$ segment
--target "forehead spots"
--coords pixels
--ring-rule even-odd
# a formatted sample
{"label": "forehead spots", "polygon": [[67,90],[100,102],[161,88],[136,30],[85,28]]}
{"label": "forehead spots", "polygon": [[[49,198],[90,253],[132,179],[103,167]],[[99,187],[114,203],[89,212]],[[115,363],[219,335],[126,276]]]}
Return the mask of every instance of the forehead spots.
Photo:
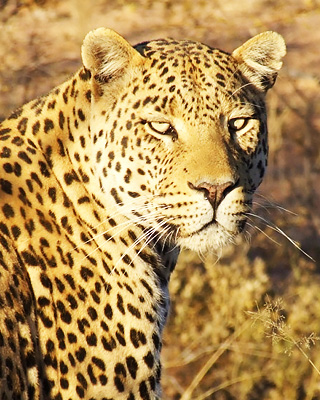
{"label": "forehead spots", "polygon": [[[157,40],[137,46],[137,50],[151,61],[142,72],[142,79],[137,78],[131,93],[137,97],[131,106],[135,109],[147,107],[157,112],[164,112],[168,115],[179,115],[189,120],[202,116],[212,119],[212,113],[220,107],[222,103],[231,102],[233,107],[235,102],[240,101],[232,96],[243,84],[235,62],[230,55],[222,51],[194,42],[189,41]],[[142,99],[141,95],[144,91],[148,94]],[[136,84],[140,80],[143,84]]]}

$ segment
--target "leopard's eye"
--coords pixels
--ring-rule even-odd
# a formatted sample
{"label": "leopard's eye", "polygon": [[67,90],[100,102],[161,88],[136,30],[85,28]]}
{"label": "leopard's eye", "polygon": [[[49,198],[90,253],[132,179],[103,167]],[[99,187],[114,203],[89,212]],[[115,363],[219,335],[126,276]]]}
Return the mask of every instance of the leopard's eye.
{"label": "leopard's eye", "polygon": [[168,122],[150,121],[143,120],[142,123],[147,125],[151,132],[150,133],[154,132],[153,136],[160,140],[160,137],[157,135],[166,136],[170,136],[173,142],[177,140],[178,136],[177,132],[173,126]]}
{"label": "leopard's eye", "polygon": [[167,122],[148,122],[149,127],[154,131],[157,133],[162,134],[170,134],[171,129],[172,129],[171,125]]}
{"label": "leopard's eye", "polygon": [[230,132],[235,132],[239,131],[243,129],[247,126],[249,119],[250,118],[233,118],[228,121],[228,128]]}

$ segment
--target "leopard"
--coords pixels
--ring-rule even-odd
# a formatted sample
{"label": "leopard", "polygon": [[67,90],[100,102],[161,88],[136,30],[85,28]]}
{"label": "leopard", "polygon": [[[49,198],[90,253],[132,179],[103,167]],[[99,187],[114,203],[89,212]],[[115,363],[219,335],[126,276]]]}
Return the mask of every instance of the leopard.
{"label": "leopard", "polygon": [[31,101],[15,111],[0,125],[0,385],[1,399],[102,400],[149,400],[162,398],[161,381],[161,361],[162,335],[170,305],[168,285],[181,249],[187,248],[201,253],[215,251],[234,240],[244,229],[254,193],[262,181],[267,165],[268,144],[267,135],[266,93],[274,84],[286,52],[284,38],[271,30],[254,36],[231,53],[191,40],[158,39],[132,45],[114,30],[98,27],[86,35],[82,47],[82,65],[74,75],[42,97]]}

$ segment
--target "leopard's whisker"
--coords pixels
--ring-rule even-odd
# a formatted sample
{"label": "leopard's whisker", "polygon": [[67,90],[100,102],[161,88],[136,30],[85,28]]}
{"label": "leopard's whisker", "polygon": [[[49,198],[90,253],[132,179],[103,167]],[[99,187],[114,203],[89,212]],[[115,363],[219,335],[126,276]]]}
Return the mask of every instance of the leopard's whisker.
{"label": "leopard's whisker", "polygon": [[[111,226],[108,230],[104,231],[101,233],[96,235],[84,242],[83,242],[73,249],[75,250],[77,249],[84,244],[87,244],[91,242],[115,229]],[[138,223],[145,220],[145,216],[136,216],[136,217],[132,219],[121,223],[117,225],[117,229],[118,228],[122,226],[126,226],[127,222],[130,225],[129,221],[133,223]],[[141,205],[140,209],[136,207],[135,212],[139,211],[148,210],[148,209],[145,205]],[[111,218],[115,218],[115,216],[111,217],[110,215],[107,219],[106,217],[105,223],[109,222]],[[149,212],[148,217],[149,218],[154,214],[150,213]],[[98,225],[102,225],[102,222],[101,224]],[[156,213],[156,211],[153,212]],[[120,212],[119,215],[121,215]]]}
{"label": "leopard's whisker", "polygon": [[[144,241],[143,246],[136,254],[134,258],[132,259],[130,265],[134,260],[146,246],[158,236],[159,236],[158,240],[161,239],[161,233],[158,232],[158,228],[161,228],[161,224],[162,225],[168,222],[165,221],[161,221],[161,223],[150,229],[146,229],[140,237],[136,239],[134,243],[130,246],[122,256],[116,263],[114,269],[116,268],[118,264],[124,257],[126,255],[133,249],[142,241]],[[156,233],[155,237],[154,235],[149,236],[151,230],[152,233]],[[157,242],[153,245],[153,247],[155,246]]]}
{"label": "leopard's whisker", "polygon": [[253,203],[256,204],[258,205],[256,206],[264,206],[267,210],[268,208],[273,209],[285,212],[292,215],[297,216],[298,214],[272,201],[262,194],[258,192],[255,195],[255,197],[259,197],[263,199],[264,199],[265,203],[263,205],[257,201]]}
{"label": "leopard's whisker", "polygon": [[300,245],[299,245],[291,238],[281,229],[277,226],[271,222],[267,220],[261,216],[257,215],[253,213],[247,213],[247,215],[251,216],[260,220],[266,224],[266,226],[285,237],[290,243],[294,245],[298,250],[312,261],[315,262],[315,260],[307,253],[302,249]]}
{"label": "leopard's whisker", "polygon": [[[280,243],[278,242],[269,235],[264,231],[256,225],[255,226],[252,222],[252,224],[249,222],[247,222],[247,225],[254,229],[255,229],[261,233],[271,241],[277,245],[280,246]],[[250,221],[252,221],[251,218]]]}

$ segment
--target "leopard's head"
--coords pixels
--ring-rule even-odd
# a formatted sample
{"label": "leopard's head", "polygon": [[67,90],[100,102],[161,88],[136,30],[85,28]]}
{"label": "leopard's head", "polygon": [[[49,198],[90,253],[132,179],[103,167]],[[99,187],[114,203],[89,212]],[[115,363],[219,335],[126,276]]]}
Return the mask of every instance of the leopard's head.
{"label": "leopard's head", "polygon": [[229,241],[243,229],[254,192],[260,184],[266,168],[268,150],[265,93],[273,86],[285,52],[284,40],[278,33],[266,32],[254,37],[230,54],[193,41],[157,40],[143,43],[133,47],[114,31],[101,28],[88,34],[82,48],[84,67],[90,71],[93,97],[91,109],[91,131],[95,141],[94,145],[95,173],[99,178],[101,190],[106,202],[111,201],[121,213],[133,222],[147,228],[151,239],[202,251],[219,247]]}

